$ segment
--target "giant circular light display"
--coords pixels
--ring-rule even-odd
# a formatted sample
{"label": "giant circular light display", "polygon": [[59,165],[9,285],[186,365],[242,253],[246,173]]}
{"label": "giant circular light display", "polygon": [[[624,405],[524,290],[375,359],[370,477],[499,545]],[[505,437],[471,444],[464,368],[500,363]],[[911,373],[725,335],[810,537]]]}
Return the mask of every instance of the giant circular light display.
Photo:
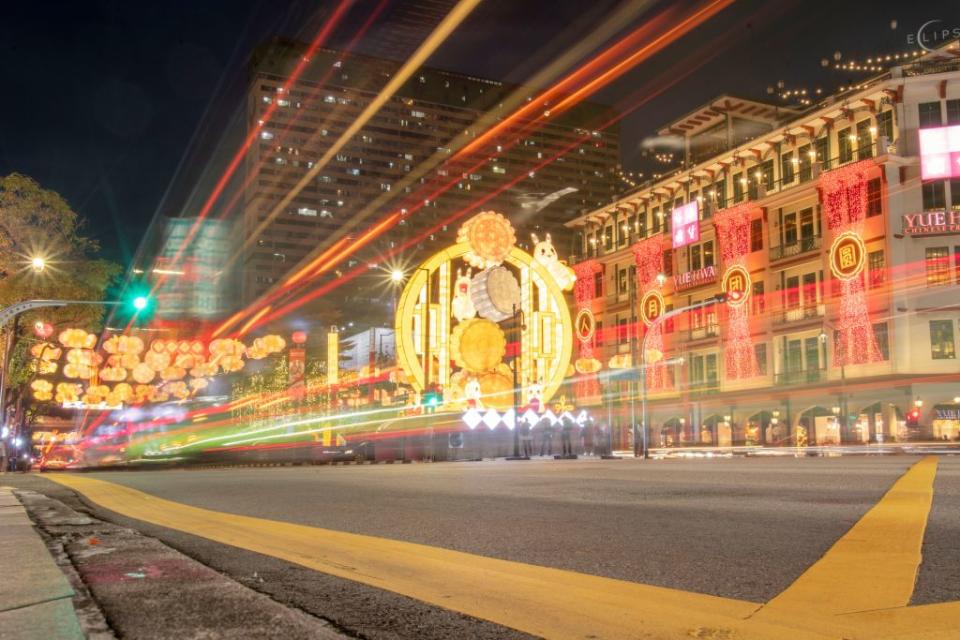
{"label": "giant circular light display", "polygon": [[641,300],[640,305],[641,318],[647,326],[652,326],[656,319],[662,315],[665,309],[665,302],[661,293],[656,290],[651,290],[644,295]]}
{"label": "giant circular light display", "polygon": [[[512,356],[503,363],[505,341],[520,343],[517,376],[522,405],[528,402],[531,388],[542,388],[541,401],[546,402],[555,394],[567,373],[572,354],[573,326],[563,289],[553,272],[570,269],[558,261],[553,269],[513,244],[513,231],[504,217],[485,212],[465,223],[457,243],[434,254],[412,273],[398,300],[395,324],[398,360],[415,389],[422,392],[426,388],[425,368],[429,369],[429,384],[443,390],[445,403],[471,397],[471,391],[479,388],[482,401],[492,398],[490,406],[512,406],[512,393],[503,393],[507,380],[512,391]],[[463,294],[456,286],[458,270],[462,274],[467,263],[479,267],[482,258],[484,269],[503,268],[501,284],[494,286],[493,296],[501,307],[504,299],[511,299],[511,312],[501,328],[489,315],[483,320],[503,331],[499,334],[461,311]],[[518,284],[519,291],[515,298],[507,279],[507,275]],[[517,302],[517,325],[512,324],[513,300]],[[570,272],[568,286],[572,286],[574,275]],[[477,371],[491,367],[492,371]]]}
{"label": "giant circular light display", "polygon": [[727,295],[726,300],[729,305],[733,307],[738,307],[745,303],[750,294],[751,282],[751,278],[749,272],[742,265],[733,265],[728,268],[724,274],[722,282],[722,291]]}

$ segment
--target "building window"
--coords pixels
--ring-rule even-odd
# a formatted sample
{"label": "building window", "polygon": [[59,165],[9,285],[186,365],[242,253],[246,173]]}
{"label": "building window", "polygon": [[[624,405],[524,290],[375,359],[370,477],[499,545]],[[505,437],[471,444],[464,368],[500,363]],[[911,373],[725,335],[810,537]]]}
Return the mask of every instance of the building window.
{"label": "building window", "polygon": [[882,358],[884,361],[889,360],[889,343],[888,328],[886,323],[878,323],[873,325],[873,329],[876,342]]}
{"label": "building window", "polygon": [[868,253],[868,269],[869,287],[875,287],[882,285],[885,279],[885,258],[883,250],[879,250]]}
{"label": "building window", "polygon": [[594,342],[595,346],[600,347],[603,345],[603,325],[602,321],[597,320],[595,324],[595,333]]}
{"label": "building window", "polygon": [[851,129],[848,127],[838,131],[838,147],[839,163],[842,164],[849,162],[853,160],[853,142],[851,139]]}
{"label": "building window", "polygon": [[744,187],[746,183],[742,173],[738,173],[733,176],[733,202],[738,203],[744,199],[745,191]]}
{"label": "building window", "polygon": [[856,127],[857,145],[857,156],[860,160],[873,157],[873,132],[871,132],[871,122],[868,118],[857,123]]}
{"label": "building window", "polygon": [[624,294],[628,293],[628,280],[627,276],[628,272],[626,268],[622,268],[617,270],[617,288],[618,294]]}
{"label": "building window", "polygon": [[759,251],[763,249],[763,234],[762,219],[759,218],[751,220],[750,234],[750,248],[751,252]]}
{"label": "building window", "polygon": [[926,249],[926,281],[928,286],[938,286],[950,284],[950,268],[948,247],[930,247]]}
{"label": "building window", "polygon": [[802,182],[809,181],[812,177],[812,152],[811,145],[807,144],[799,147],[798,151],[799,159],[798,157],[799,179]]}
{"label": "building window", "polygon": [[618,344],[627,344],[629,340],[628,331],[627,318],[622,317],[618,319],[617,334],[618,332]]}
{"label": "building window", "polygon": [[929,324],[931,351],[931,359],[956,359],[955,348],[953,322],[952,320],[931,320]]}
{"label": "building window", "polygon": [[594,274],[594,298],[598,298],[602,297],[603,293],[603,276],[602,272],[598,272]]}
{"label": "building window", "polygon": [[950,180],[950,188],[951,194],[950,199],[951,205],[951,209],[955,211],[960,211],[960,178],[954,178]]}
{"label": "building window", "polygon": [[830,154],[829,135],[824,135],[813,142],[813,149],[816,154],[815,160],[819,162],[821,170],[829,169],[831,157]]}
{"label": "building window", "polygon": [[947,124],[960,124],[960,99],[952,99],[946,101],[946,106]]}
{"label": "building window", "polygon": [[726,205],[726,180],[720,180],[714,184],[714,196],[717,208],[722,210]]}
{"label": "building window", "polygon": [[703,244],[703,264],[704,268],[711,267],[715,265],[714,247],[713,241],[708,241]]}
{"label": "building window", "polygon": [[919,125],[921,128],[930,127],[938,127],[942,125],[941,108],[940,101],[932,102],[920,103],[918,107],[919,111]]}
{"label": "building window", "polygon": [[869,217],[880,215],[882,212],[882,197],[881,178],[877,177],[868,181],[867,186],[867,207],[866,216]]}
{"label": "building window", "polygon": [[767,375],[768,371],[767,366],[767,345],[764,343],[754,344],[755,357],[757,365],[757,375]]}
{"label": "building window", "polygon": [[752,286],[751,299],[752,313],[755,315],[762,315],[765,311],[765,299],[764,282],[760,281],[761,282],[754,282]]}
{"label": "building window", "polygon": [[611,251],[613,247],[613,231],[611,226],[607,226],[604,231],[604,238],[603,236],[604,244],[604,251]]}
{"label": "building window", "polygon": [[662,218],[659,207],[654,207],[651,212],[652,228],[652,233],[656,234],[660,232],[661,228]]}
{"label": "building window", "polygon": [[665,276],[673,276],[672,257],[673,249],[666,249],[663,254],[663,260],[662,271]]}
{"label": "building window", "polygon": [[[893,112],[888,110],[879,113],[876,117],[878,135],[886,138],[888,143],[893,142],[893,125],[892,116]],[[887,150],[883,149],[878,152],[883,153]]]}
{"label": "building window", "polygon": [[945,181],[935,181],[922,184],[922,203],[924,211],[939,211],[945,209]]}
{"label": "building window", "polygon": [[781,166],[782,184],[786,185],[793,182],[795,176],[794,155],[792,151],[781,156]]}

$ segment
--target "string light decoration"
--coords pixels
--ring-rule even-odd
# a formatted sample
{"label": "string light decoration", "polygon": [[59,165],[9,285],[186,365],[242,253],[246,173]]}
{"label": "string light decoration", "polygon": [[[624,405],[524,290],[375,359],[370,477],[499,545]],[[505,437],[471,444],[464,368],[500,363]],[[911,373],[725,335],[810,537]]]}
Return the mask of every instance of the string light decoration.
{"label": "string light decoration", "polygon": [[[603,266],[597,259],[582,261],[573,266],[576,277],[574,288],[575,300],[579,314],[585,311],[592,315],[591,304],[595,296],[595,275],[602,272]],[[581,374],[576,384],[576,394],[578,398],[593,397],[599,396],[601,392],[597,374],[593,373]],[[579,361],[595,360],[596,332],[594,331],[587,340],[579,340]]]}
{"label": "string light decoration", "polygon": [[[863,280],[859,273],[854,277],[840,279],[832,272],[833,277],[839,284],[839,316],[836,323],[837,337],[832,360],[834,367],[879,362],[883,359],[874,334],[867,307]],[[824,205],[828,229],[835,238],[854,235],[862,239],[862,225],[866,215],[867,201],[867,182],[870,170],[876,166],[872,160],[865,160],[821,174],[820,180],[821,199]],[[831,251],[831,261],[841,258],[840,253]]]}
{"label": "string light decoration", "polygon": [[[659,234],[636,242],[632,248],[635,257],[637,284],[640,299],[658,286],[657,276],[662,272],[664,253],[668,248],[665,234]],[[661,360],[649,365],[647,373],[647,386],[650,391],[665,391],[673,388],[673,381],[668,375],[667,367]],[[644,328],[646,335],[645,349],[650,352],[665,353],[663,330],[663,322]],[[646,361],[645,354],[641,354],[641,358]]]}
{"label": "string light decoration", "polygon": [[[722,259],[728,273],[741,270],[747,277],[741,285],[745,292],[741,304],[727,305],[727,316],[724,352],[725,375],[727,379],[737,380],[757,376],[758,369],[750,333],[748,306],[742,303],[749,294],[749,273],[746,268],[746,258],[750,251],[750,233],[751,221],[755,214],[759,217],[760,209],[753,203],[747,202],[715,212],[713,219]],[[730,279],[725,276],[723,283],[727,284]]]}

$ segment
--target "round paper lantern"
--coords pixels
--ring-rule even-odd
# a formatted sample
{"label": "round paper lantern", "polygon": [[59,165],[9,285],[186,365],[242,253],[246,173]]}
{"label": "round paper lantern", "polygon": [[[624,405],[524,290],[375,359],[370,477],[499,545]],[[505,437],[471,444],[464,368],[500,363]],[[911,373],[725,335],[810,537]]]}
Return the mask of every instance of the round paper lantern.
{"label": "round paper lantern", "polygon": [[181,380],[186,375],[186,371],[182,368],[174,366],[170,366],[162,370],[160,374],[162,379],[167,381],[174,380]]}
{"label": "round paper lantern", "polygon": [[499,322],[511,317],[515,308],[520,308],[520,290],[518,282],[512,273],[504,267],[496,266],[476,274],[471,282],[471,300],[476,310],[481,317],[495,322]]}
{"label": "round paper lantern", "polygon": [[465,222],[458,231],[457,242],[467,242],[470,248],[463,258],[472,266],[482,269],[501,264],[515,244],[516,240],[514,229],[508,220],[502,215],[493,211],[486,211],[478,214]]}
{"label": "round paper lantern", "polygon": [[307,339],[307,333],[304,331],[298,331],[293,332],[291,336],[292,341],[297,345],[301,345],[305,343]]}
{"label": "round paper lantern", "polygon": [[475,318],[457,324],[451,336],[451,355],[458,366],[472,373],[483,373],[494,369],[500,364],[505,353],[506,345],[506,339],[503,332],[497,324],[489,320]]}
{"label": "round paper lantern", "polygon": [[129,384],[124,382],[115,385],[112,391],[121,402],[128,402],[134,399],[135,396],[133,387]]}
{"label": "round paper lantern", "polygon": [[171,357],[168,352],[158,353],[154,351],[146,354],[144,361],[144,363],[152,369],[159,372],[170,366],[171,362]]}
{"label": "round paper lantern", "polygon": [[133,368],[132,372],[132,376],[135,381],[143,385],[149,384],[156,377],[156,370],[147,364],[145,363],[140,363]]}
{"label": "round paper lantern", "polygon": [[127,378],[127,369],[120,367],[105,367],[100,372],[100,378],[105,381],[112,382],[121,382]]}

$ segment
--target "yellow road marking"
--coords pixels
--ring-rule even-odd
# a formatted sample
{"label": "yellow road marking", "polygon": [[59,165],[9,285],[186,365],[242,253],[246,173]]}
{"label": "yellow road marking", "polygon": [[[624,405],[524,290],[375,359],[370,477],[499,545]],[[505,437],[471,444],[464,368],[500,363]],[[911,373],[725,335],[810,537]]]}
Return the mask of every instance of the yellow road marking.
{"label": "yellow road marking", "polygon": [[473,555],[435,547],[208,510],[165,500],[124,486],[78,475],[54,474],[50,478],[81,493],[96,504],[122,515],[287,561],[547,638],[688,638],[800,640],[807,638],[857,639],[892,638],[957,638],[960,602],[907,608],[914,585],[937,465],[937,458],[927,457],[909,469],[871,510],[796,582],[766,605]]}
{"label": "yellow road marking", "polygon": [[787,589],[776,597],[758,613],[756,617],[781,616],[784,609],[808,612],[813,609],[823,614],[831,615],[907,606],[910,600],[921,561],[921,549],[926,525],[932,501],[933,487],[938,461],[936,457],[926,457],[909,469],[868,512],[813,565],[808,569]]}
{"label": "yellow road marking", "polygon": [[742,638],[797,639],[830,637],[815,633],[779,629],[776,625],[746,618],[759,606],[755,603],[681,591],[486,557],[417,544],[207,510],[165,500],[123,486],[79,475],[55,474],[50,478],[79,492],[98,505],[122,515],[292,562],[312,569],[408,596],[432,604],[547,638]]}

